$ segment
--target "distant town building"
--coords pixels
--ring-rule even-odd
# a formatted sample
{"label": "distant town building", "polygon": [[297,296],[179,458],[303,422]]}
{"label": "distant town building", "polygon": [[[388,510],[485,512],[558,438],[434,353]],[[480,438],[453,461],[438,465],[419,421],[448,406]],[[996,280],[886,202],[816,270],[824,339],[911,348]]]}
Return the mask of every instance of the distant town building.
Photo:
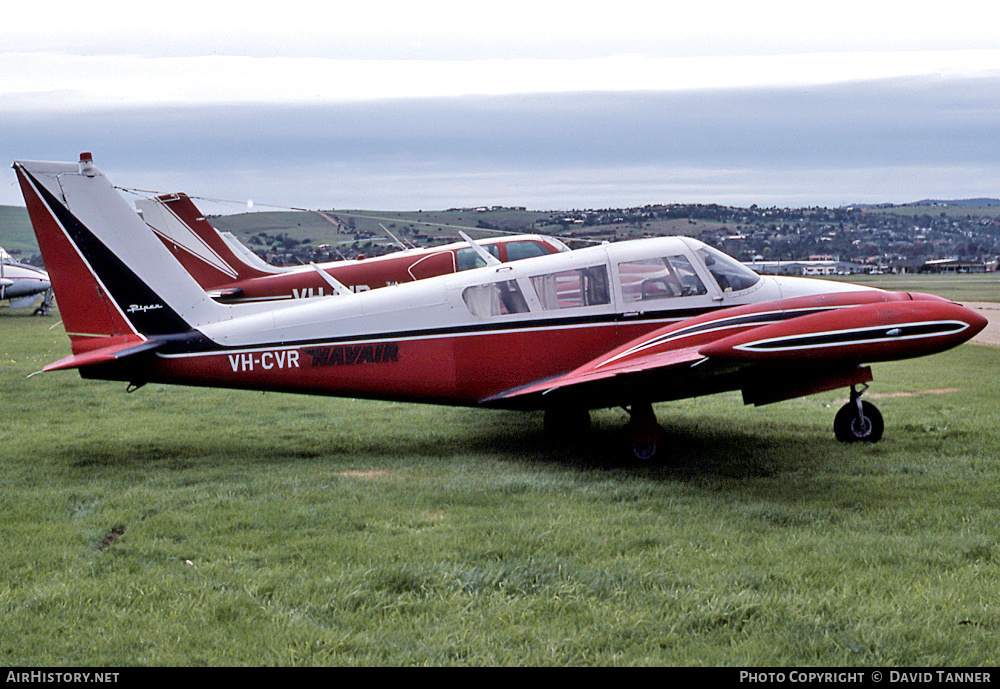
{"label": "distant town building", "polygon": [[924,273],[977,273],[996,272],[998,261],[995,259],[991,261],[983,261],[965,260],[953,257],[953,258],[938,259],[925,261],[923,265],[919,268],[919,272]]}
{"label": "distant town building", "polygon": [[824,275],[846,275],[871,272],[872,267],[856,263],[827,258],[828,259],[795,260],[754,260],[743,264],[760,274],[809,276]]}

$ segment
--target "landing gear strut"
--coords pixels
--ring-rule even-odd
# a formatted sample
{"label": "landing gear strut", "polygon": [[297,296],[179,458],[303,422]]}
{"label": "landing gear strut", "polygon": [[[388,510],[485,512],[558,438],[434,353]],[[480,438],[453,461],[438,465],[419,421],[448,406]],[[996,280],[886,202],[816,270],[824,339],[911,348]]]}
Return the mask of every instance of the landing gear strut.
{"label": "landing gear strut", "polygon": [[651,404],[647,402],[636,402],[626,410],[631,416],[627,431],[632,457],[636,460],[643,462],[650,462],[661,459],[665,454],[664,434],[658,423]]}
{"label": "landing gear strut", "polygon": [[851,399],[837,412],[834,423],[835,438],[843,442],[863,442],[874,443],[880,440],[884,431],[884,422],[881,414],[873,404],[859,399],[868,386],[864,385],[859,391],[857,386],[851,386]]}
{"label": "landing gear strut", "polygon": [[53,303],[54,293],[52,289],[50,289],[45,292],[42,303],[33,311],[33,315],[49,315]]}

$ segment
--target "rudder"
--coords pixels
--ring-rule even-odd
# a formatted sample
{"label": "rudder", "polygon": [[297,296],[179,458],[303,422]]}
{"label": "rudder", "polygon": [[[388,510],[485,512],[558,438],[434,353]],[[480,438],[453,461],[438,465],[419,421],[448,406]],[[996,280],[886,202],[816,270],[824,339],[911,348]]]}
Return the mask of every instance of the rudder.
{"label": "rudder", "polygon": [[266,272],[248,264],[243,258],[235,253],[216,228],[209,223],[187,194],[175,193],[136,201],[136,208],[141,212],[143,219],[178,261],[206,291],[240,280],[255,278],[281,272],[277,270]]}
{"label": "rudder", "polygon": [[[61,314],[75,353],[107,346],[110,340],[122,342],[191,331],[191,326],[179,313],[205,299],[203,292],[191,281],[194,291],[182,284],[173,290],[169,270],[153,271],[158,251],[169,256],[120,196],[84,154],[79,165],[67,163],[15,162],[14,166],[41,251],[57,297]],[[145,275],[141,278],[131,266],[140,264]],[[156,278],[158,286],[150,285],[149,276]],[[171,301],[164,299],[169,290]]]}

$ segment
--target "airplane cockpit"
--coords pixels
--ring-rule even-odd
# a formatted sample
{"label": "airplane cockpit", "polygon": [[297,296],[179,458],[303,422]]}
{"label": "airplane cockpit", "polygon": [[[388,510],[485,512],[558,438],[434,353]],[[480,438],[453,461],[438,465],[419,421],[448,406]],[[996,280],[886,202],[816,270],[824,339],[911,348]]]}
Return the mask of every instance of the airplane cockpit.
{"label": "airplane cockpit", "polygon": [[696,252],[702,259],[705,265],[723,292],[732,291],[741,291],[749,288],[760,282],[761,276],[726,254],[706,245],[699,248]]}
{"label": "airplane cockpit", "polygon": [[526,274],[513,277],[507,268],[504,280],[466,287],[463,292],[463,299],[470,312],[479,318],[535,311],[547,312],[588,307],[612,307],[624,312],[643,311],[662,300],[679,300],[661,302],[666,309],[682,308],[680,300],[690,305],[710,305],[732,295],[746,294],[761,282],[762,277],[726,254],[695,240],[668,237],[660,245],[660,250],[650,254],[648,243],[642,245],[644,255],[637,255],[630,242],[604,246],[600,253],[596,248],[571,252],[577,256],[591,256],[594,260],[588,264],[535,274],[525,264]]}

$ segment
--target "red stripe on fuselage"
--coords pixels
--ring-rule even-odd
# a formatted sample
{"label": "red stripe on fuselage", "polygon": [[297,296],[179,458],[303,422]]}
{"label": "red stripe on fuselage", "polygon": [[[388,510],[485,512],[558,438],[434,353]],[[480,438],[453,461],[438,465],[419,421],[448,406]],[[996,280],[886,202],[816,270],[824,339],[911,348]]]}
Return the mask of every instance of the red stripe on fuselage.
{"label": "red stripe on fuselage", "polygon": [[292,347],[256,348],[187,355],[160,355],[150,363],[147,381],[154,382],[296,392],[310,394],[468,405],[476,405],[480,399],[530,381],[565,372],[605,352],[617,339],[615,323],[575,327],[520,330],[425,337],[312,344]]}
{"label": "red stripe on fuselage", "polygon": [[[364,340],[312,343],[285,347],[279,344],[207,353],[157,356],[148,371],[141,372],[151,382],[296,392],[308,394],[474,405],[483,399],[532,382],[571,371],[602,358],[621,345],[626,349],[640,339],[654,334],[765,310],[759,306],[724,309],[684,320],[670,318],[566,324],[555,322],[540,328],[528,322],[510,322],[506,329],[474,332],[410,335],[404,333],[386,334],[386,339],[375,339],[377,334],[366,335]],[[794,300],[789,305],[799,308],[823,306],[830,308],[843,305],[847,299],[821,299]],[[393,359],[375,355],[378,345],[394,344],[396,355]],[[277,351],[295,351],[297,355],[278,364]],[[372,350],[337,350],[333,348],[358,347],[370,345]],[[719,334],[705,333],[705,340],[717,339]],[[665,343],[665,350],[678,346]]]}

